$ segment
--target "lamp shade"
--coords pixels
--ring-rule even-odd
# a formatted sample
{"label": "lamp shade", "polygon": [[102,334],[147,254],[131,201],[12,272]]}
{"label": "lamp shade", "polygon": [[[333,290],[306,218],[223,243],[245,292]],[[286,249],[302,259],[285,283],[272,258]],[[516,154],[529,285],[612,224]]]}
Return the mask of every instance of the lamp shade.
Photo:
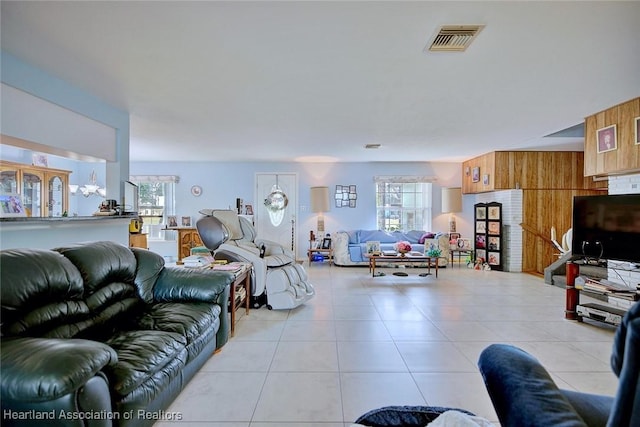
{"label": "lamp shade", "polygon": [[462,211],[462,195],[460,186],[453,188],[442,188],[442,212],[445,213],[459,212]]}
{"label": "lamp shade", "polygon": [[315,213],[325,212],[329,211],[329,191],[328,187],[311,187],[310,191],[311,205],[311,211]]}

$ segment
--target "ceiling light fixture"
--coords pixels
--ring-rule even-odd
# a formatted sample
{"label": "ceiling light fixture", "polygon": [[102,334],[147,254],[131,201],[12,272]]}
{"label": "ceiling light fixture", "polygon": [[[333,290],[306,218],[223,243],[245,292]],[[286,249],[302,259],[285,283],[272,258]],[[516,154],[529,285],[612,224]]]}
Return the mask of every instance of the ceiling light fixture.
{"label": "ceiling light fixture", "polygon": [[89,177],[89,183],[82,186],[75,184],[69,184],[69,190],[71,195],[76,195],[79,190],[84,197],[88,197],[91,195],[98,195],[101,197],[106,197],[106,189],[101,187],[97,183],[97,177],[95,171],[92,171]]}

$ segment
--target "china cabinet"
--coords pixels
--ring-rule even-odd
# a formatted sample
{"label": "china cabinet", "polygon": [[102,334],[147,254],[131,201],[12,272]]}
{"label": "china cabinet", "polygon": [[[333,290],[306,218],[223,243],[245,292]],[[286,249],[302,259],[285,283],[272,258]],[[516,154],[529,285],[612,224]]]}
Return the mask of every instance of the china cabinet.
{"label": "china cabinet", "polygon": [[0,194],[17,194],[21,196],[22,202],[28,216],[35,217],[59,217],[68,211],[69,198],[69,192],[68,188],[70,171],[44,167],[40,167],[0,160]]}

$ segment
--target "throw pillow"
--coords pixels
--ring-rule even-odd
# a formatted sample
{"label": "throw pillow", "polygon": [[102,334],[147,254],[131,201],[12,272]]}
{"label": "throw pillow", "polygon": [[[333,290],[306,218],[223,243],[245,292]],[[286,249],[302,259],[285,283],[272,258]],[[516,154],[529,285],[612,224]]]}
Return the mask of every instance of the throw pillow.
{"label": "throw pillow", "polygon": [[424,244],[425,240],[428,239],[432,239],[436,236],[432,233],[427,232],[422,235],[419,240],[419,244]]}

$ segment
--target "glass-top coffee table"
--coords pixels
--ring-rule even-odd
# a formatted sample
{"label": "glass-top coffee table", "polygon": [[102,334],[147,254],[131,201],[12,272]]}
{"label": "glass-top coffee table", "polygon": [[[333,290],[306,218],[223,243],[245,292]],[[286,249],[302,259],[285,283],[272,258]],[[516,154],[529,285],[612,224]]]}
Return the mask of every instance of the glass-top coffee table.
{"label": "glass-top coffee table", "polygon": [[408,253],[403,256],[399,254],[395,255],[383,255],[385,254],[377,255],[366,254],[364,255],[369,261],[369,270],[372,274],[372,277],[375,277],[376,263],[387,263],[391,262],[412,264],[410,263],[426,263],[428,271],[425,275],[430,275],[431,266],[434,266],[436,279],[438,276],[438,257],[434,257],[423,255],[412,255]]}

